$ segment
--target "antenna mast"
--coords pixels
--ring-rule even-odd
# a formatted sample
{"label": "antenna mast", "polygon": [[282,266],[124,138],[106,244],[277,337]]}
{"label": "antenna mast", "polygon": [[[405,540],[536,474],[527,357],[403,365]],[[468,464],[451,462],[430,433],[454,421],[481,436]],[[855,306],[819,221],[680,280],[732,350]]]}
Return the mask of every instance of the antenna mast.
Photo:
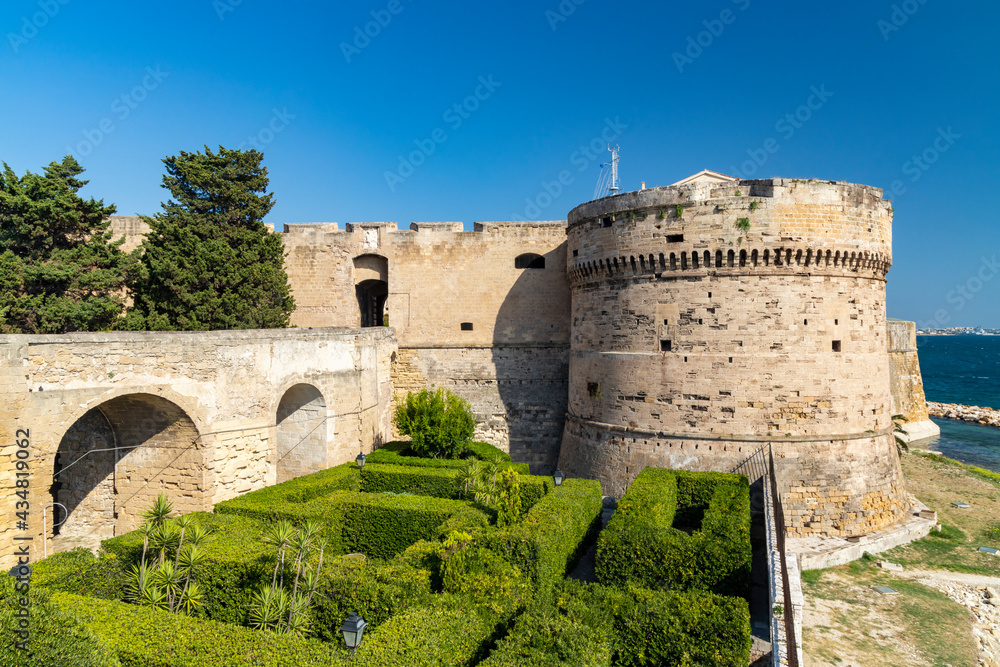
{"label": "antenna mast", "polygon": [[[609,144],[608,149],[612,154],[611,161],[601,165],[602,170],[594,195],[594,200],[607,196],[612,196],[620,192],[619,164],[620,156],[620,146],[616,145],[613,149]],[[604,169],[609,166],[611,169]]]}

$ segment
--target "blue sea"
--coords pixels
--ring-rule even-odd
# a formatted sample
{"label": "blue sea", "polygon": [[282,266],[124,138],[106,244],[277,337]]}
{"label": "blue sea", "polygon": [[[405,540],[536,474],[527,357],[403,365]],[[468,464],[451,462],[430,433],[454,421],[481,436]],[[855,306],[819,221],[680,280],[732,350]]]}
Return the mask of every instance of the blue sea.
{"label": "blue sea", "polygon": [[[1000,409],[1000,336],[961,335],[957,336],[918,336],[917,342],[926,398],[930,401],[982,406]],[[947,457],[1000,472],[1000,429],[952,420],[933,419],[941,428],[941,437],[921,441],[918,446],[922,448],[941,451]]]}

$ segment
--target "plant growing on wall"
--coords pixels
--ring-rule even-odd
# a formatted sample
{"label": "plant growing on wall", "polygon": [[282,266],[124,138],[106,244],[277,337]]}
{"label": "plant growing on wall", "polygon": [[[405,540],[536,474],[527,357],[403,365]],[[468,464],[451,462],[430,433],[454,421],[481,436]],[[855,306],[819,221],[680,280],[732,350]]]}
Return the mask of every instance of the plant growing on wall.
{"label": "plant growing on wall", "polygon": [[679,204],[675,206],[675,216],[678,218],[682,218],[685,208],[681,205]]}
{"label": "plant growing on wall", "polygon": [[752,212],[758,209],[759,207],[759,202],[756,200],[750,202],[749,210]]}
{"label": "plant growing on wall", "polygon": [[425,389],[418,393],[408,393],[406,397],[397,403],[394,411],[393,422],[399,432],[411,437],[411,449],[419,455],[430,458],[458,458],[475,431],[475,418],[469,403],[443,388],[432,391]]}
{"label": "plant growing on wall", "polygon": [[294,305],[284,267],[284,249],[280,236],[270,233],[262,221],[274,204],[272,193],[265,194],[269,182],[266,169],[262,164],[263,154],[255,150],[232,150],[221,147],[216,153],[206,146],[204,152],[184,153],[164,159],[166,170],[162,185],[172,194],[159,215],[142,218],[151,228],[137,252],[137,263],[128,280],[134,301],[123,326],[128,329],[169,330],[206,330],[272,328],[287,328]]}
{"label": "plant growing on wall", "polygon": [[739,218],[736,223],[736,228],[742,232],[747,233],[750,229],[750,218]]}

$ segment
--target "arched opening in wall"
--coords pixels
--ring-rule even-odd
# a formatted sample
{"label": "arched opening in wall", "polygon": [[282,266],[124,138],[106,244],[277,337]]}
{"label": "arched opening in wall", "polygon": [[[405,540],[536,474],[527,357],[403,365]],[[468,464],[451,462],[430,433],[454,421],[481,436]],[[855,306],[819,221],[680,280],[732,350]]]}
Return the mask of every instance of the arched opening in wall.
{"label": "arched opening in wall", "polygon": [[532,253],[526,253],[515,258],[515,269],[545,269],[545,257]]}
{"label": "arched opening in wall", "polygon": [[359,322],[361,327],[372,327],[386,325],[384,311],[388,293],[388,260],[384,257],[372,254],[366,254],[353,259],[357,301],[359,306]]}
{"label": "arched opening in wall", "polygon": [[279,404],[276,415],[277,432],[276,455],[276,482],[280,483],[300,476],[327,469],[327,424],[325,399],[319,390],[309,384],[298,384],[286,391]]}
{"label": "arched opening in wall", "polygon": [[[177,514],[206,510],[205,455],[200,447],[198,429],[181,407],[161,397],[148,394],[134,394],[111,399],[88,411],[67,430],[60,441],[54,464],[52,500],[66,506],[65,522],[53,531],[62,540],[88,545],[137,528],[142,522],[142,514],[162,492],[170,498]],[[65,518],[61,510],[56,508],[55,523]]]}

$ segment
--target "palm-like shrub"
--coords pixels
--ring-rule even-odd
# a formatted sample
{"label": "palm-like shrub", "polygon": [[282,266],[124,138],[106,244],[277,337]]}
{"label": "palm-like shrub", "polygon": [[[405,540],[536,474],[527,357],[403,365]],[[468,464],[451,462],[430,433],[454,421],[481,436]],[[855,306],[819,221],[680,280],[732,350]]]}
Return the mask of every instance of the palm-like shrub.
{"label": "palm-like shrub", "polygon": [[[251,596],[248,618],[250,627],[306,637],[312,629],[309,611],[319,581],[327,540],[319,538],[320,525],[313,521],[306,521],[301,530],[296,530],[288,521],[278,521],[265,532],[264,543],[276,549],[274,570],[271,584],[262,584]],[[287,558],[288,568],[294,568],[294,577],[290,571],[291,590],[286,590],[284,583]],[[314,569],[309,563],[311,556],[318,551],[318,559]]]}
{"label": "palm-like shrub", "polygon": [[393,418],[395,425],[399,432],[411,437],[411,449],[419,455],[431,458],[458,458],[475,431],[475,418],[469,402],[443,388],[432,391],[425,389],[418,393],[410,393],[396,405]]}
{"label": "palm-like shrub", "polygon": [[205,563],[205,554],[201,547],[210,535],[190,514],[171,520],[172,504],[164,494],[160,494],[152,506],[142,514],[146,520],[139,530],[143,537],[143,549],[140,561],[130,568],[126,585],[126,597],[137,604],[190,614],[204,604],[204,592],[192,578]]}

